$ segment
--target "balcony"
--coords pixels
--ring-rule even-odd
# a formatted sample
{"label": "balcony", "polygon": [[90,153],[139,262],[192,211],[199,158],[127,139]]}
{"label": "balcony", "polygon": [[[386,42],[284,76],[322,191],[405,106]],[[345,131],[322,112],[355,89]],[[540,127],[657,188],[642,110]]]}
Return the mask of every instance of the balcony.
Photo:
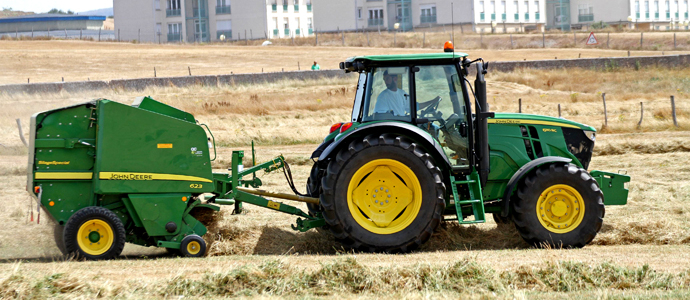
{"label": "balcony", "polygon": [[507,16],[504,12],[501,16],[502,21],[504,21],[505,22],[507,18]]}
{"label": "balcony", "polygon": [[166,12],[166,17],[170,17],[181,16],[181,9],[167,9]]}
{"label": "balcony", "polygon": [[284,31],[284,35],[286,36],[290,36],[290,30],[289,28],[285,28]]}
{"label": "balcony", "polygon": [[196,17],[200,17],[204,18],[208,17],[208,13],[207,10],[203,9],[199,10],[201,9],[195,8],[197,9],[193,9],[193,17],[198,18]]}
{"label": "balcony", "polygon": [[496,20],[496,15],[497,14],[493,13],[491,15],[491,20],[494,21]]}
{"label": "balcony", "polygon": [[375,26],[382,26],[383,24],[383,18],[380,18],[376,19],[368,19],[368,26],[372,27]]}
{"label": "balcony", "polygon": [[525,16],[524,17],[525,21],[529,21],[530,17],[529,13],[525,13]]}
{"label": "balcony", "polygon": [[232,30],[220,30],[218,31],[217,32],[217,39],[220,40],[222,35],[225,39],[228,40],[232,39]]}
{"label": "balcony", "polygon": [[300,29],[296,29],[295,31],[295,35],[298,36],[299,36],[301,32]]}
{"label": "balcony", "polygon": [[312,4],[307,4],[307,10],[308,12],[312,12]]}
{"label": "balcony", "polygon": [[515,22],[519,21],[519,13],[515,13],[514,16],[514,20]]}
{"label": "balcony", "polygon": [[308,29],[308,34],[311,35],[313,34],[313,29],[311,28]]}
{"label": "balcony", "polygon": [[675,19],[678,20],[679,18],[679,12],[676,12],[675,15]]}
{"label": "balcony", "polygon": [[299,5],[294,5],[294,12],[299,12]]}
{"label": "balcony", "polygon": [[650,18],[650,16],[649,12],[646,12],[645,14],[645,18],[648,19]]}
{"label": "balcony", "polygon": [[277,12],[277,4],[272,4],[272,12]]}
{"label": "balcony", "polygon": [[658,20],[659,18],[659,14],[657,11],[655,14],[655,19]]}
{"label": "balcony", "polygon": [[670,12],[666,12],[666,19],[670,19]]}
{"label": "balcony", "polygon": [[685,12],[684,16],[687,21],[688,18],[688,12]]}
{"label": "balcony", "polygon": [[273,36],[275,37],[279,36],[279,30],[277,29],[273,29]]}
{"label": "balcony", "polygon": [[484,12],[480,12],[480,20],[481,22],[485,21],[485,14]]}
{"label": "balcony", "polygon": [[420,17],[420,23],[436,23],[437,21],[437,16],[435,15],[423,15],[421,16]]}
{"label": "balcony", "polygon": [[283,12],[288,12],[288,5],[283,5]]}
{"label": "balcony", "polygon": [[578,15],[578,22],[593,22],[594,18],[593,14],[588,14],[584,15]]}
{"label": "balcony", "polygon": [[638,11],[636,14],[636,19],[639,20],[640,18],[640,14]]}
{"label": "balcony", "polygon": [[225,14],[231,14],[231,7],[229,6],[216,6],[216,15]]}
{"label": "balcony", "polygon": [[181,41],[181,34],[179,33],[172,33],[167,35],[167,41],[170,42],[176,42]]}
{"label": "balcony", "polygon": [[538,21],[540,20],[540,13],[538,12],[536,13],[535,14],[535,20]]}

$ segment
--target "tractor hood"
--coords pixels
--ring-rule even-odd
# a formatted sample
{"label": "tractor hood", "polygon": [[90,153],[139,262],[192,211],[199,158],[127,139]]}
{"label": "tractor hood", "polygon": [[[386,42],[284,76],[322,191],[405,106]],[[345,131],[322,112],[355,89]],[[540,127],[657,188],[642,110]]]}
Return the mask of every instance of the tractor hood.
{"label": "tractor hood", "polygon": [[561,127],[583,129],[581,130],[597,132],[595,128],[587,125],[561,118],[539,115],[515,113],[495,113],[495,117],[487,120],[489,124],[522,124],[529,125],[527,124],[540,125],[548,125]]}

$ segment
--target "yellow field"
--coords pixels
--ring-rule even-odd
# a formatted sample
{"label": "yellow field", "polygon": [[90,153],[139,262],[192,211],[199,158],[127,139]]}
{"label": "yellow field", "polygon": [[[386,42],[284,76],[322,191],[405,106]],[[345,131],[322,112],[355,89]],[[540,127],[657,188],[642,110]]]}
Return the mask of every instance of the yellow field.
{"label": "yellow field", "polygon": [[[221,297],[272,297],[459,298],[659,298],[687,298],[690,294],[690,228],[690,145],[689,74],[688,70],[641,69],[603,72],[584,70],[525,71],[491,74],[487,77],[490,109],[499,112],[517,112],[517,98],[522,98],[523,112],[557,116],[557,104],[561,104],[563,117],[601,128],[604,121],[600,92],[607,92],[608,127],[598,135],[590,169],[613,171],[625,170],[632,178],[628,205],[607,207],[603,227],[591,245],[579,250],[531,249],[511,226],[498,226],[492,222],[475,226],[462,226],[446,222],[418,252],[401,255],[351,253],[341,247],[329,236],[313,231],[298,234],[289,228],[295,217],[247,205],[248,213],[234,216],[224,207],[218,229],[207,236],[212,241],[207,259],[186,259],[167,256],[164,250],[127,245],[122,259],[103,262],[62,261],[52,239],[52,225],[42,216],[41,225],[28,222],[30,199],[25,191],[26,150],[17,137],[15,118],[21,118],[25,128],[32,113],[102,97],[126,103],[143,94],[190,112],[211,128],[221,149],[213,168],[221,171],[229,166],[231,150],[247,150],[252,139],[257,142],[258,160],[263,161],[283,153],[291,164],[298,190],[303,191],[311,162],[308,158],[333,123],[348,120],[354,95],[353,78],[312,81],[285,81],[262,85],[182,88],[151,88],[141,93],[106,91],[95,93],[0,96],[0,144],[0,194],[5,200],[0,212],[4,227],[0,231],[0,298],[62,297],[93,298],[99,296],[124,298]],[[235,49],[223,46],[165,46],[113,44],[124,47],[149,47],[155,52],[177,47],[199,53]],[[281,172],[261,176],[267,190],[290,192]],[[672,126],[668,96],[676,94],[679,128]],[[637,128],[640,102],[644,102],[645,116],[641,128]],[[329,49],[334,60],[344,49]],[[56,45],[80,46],[72,42],[52,42]]]}
{"label": "yellow field", "polygon": [[[150,77],[154,77],[154,67],[158,77],[188,76],[190,67],[192,75],[211,75],[237,73],[251,73],[287,71],[298,70],[298,63],[301,70],[308,70],[313,62],[317,60],[322,69],[338,69],[338,63],[351,56],[366,55],[441,52],[442,43],[433,49],[411,48],[345,47],[281,46],[240,46],[212,44],[202,45],[105,43],[78,41],[0,41],[0,84],[26,83],[28,78],[32,83],[47,82],[70,81],[103,80]],[[471,57],[481,57],[489,61],[560,59],[583,57],[608,57],[627,56],[627,50],[581,49],[468,50]],[[632,51],[631,56],[661,55],[661,51]],[[672,52],[667,50],[664,54],[679,53],[688,53],[682,51]]]}

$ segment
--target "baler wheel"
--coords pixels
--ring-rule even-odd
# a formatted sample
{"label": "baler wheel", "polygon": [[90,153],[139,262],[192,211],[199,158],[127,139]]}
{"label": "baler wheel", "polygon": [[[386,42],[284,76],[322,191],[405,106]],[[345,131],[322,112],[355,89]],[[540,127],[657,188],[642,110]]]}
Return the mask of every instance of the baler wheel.
{"label": "baler wheel", "polygon": [[428,240],[440,222],[445,204],[444,200],[445,188],[440,171],[434,164],[430,155],[422,150],[418,145],[404,137],[390,134],[368,136],[351,142],[347,147],[343,147],[328,166],[326,174],[322,179],[322,188],[320,198],[324,218],[335,238],[347,247],[359,250],[373,252],[405,252],[413,250]]}
{"label": "baler wheel", "polygon": [[57,247],[63,255],[67,255],[68,253],[65,246],[64,237],[64,226],[56,223],[54,227],[54,239]]}
{"label": "baler wheel", "polygon": [[592,241],[600,229],[603,223],[604,212],[603,195],[595,179],[585,170],[573,164],[554,163],[539,167],[535,172],[528,174],[519,187],[517,195],[519,199],[510,202],[513,206],[513,221],[524,240],[537,247],[572,248],[580,248]]}
{"label": "baler wheel", "polygon": [[124,247],[125,241],[125,232],[124,227],[120,219],[111,211],[102,207],[87,207],[78,211],[71,216],[67,222],[64,229],[64,241],[67,252],[81,258],[92,260],[110,259],[119,256]]}
{"label": "baler wheel", "polygon": [[205,255],[206,251],[206,242],[200,236],[193,234],[195,235],[190,235],[185,237],[182,241],[180,247],[180,252],[183,256],[188,257],[201,257]]}

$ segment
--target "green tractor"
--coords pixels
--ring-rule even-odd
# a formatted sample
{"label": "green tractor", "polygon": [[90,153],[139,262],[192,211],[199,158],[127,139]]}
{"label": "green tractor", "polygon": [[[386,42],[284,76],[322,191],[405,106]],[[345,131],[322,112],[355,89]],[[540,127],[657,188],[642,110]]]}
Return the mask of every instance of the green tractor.
{"label": "green tractor", "polygon": [[[207,247],[204,235],[221,205],[234,205],[234,212],[240,212],[246,203],[298,216],[292,229],[303,232],[315,228],[327,229],[348,248],[366,251],[409,252],[427,241],[442,221],[456,220],[462,224],[484,223],[489,212],[497,222],[513,222],[524,239],[535,246],[582,247],[591,241],[602,226],[605,205],[626,204],[628,175],[588,170],[595,138],[595,128],[563,119],[523,114],[495,114],[487,110],[485,75],[488,64],[480,60],[470,61],[461,53],[424,54],[354,57],[339,65],[346,71],[360,74],[350,122],[334,124],[323,143],[311,154],[315,162],[307,180],[307,195],[299,194],[283,156],[257,164],[252,146],[251,164],[243,164],[244,151],[233,150],[229,172],[213,173],[211,166],[216,154],[215,139],[208,128],[190,114],[144,96],[129,105],[103,99],[33,114],[31,121],[27,190],[36,199],[39,216],[43,210],[55,224],[55,242],[62,253],[93,260],[116,258],[127,243],[165,248],[188,257],[204,256]],[[282,170],[295,195],[257,190],[264,183],[255,175],[259,171],[271,172]],[[307,202],[308,212],[277,199]],[[467,84],[471,66],[476,65],[474,88]]]}
{"label": "green tractor", "polygon": [[[535,115],[488,112],[485,77],[489,64],[480,59],[471,62],[463,53],[438,53],[434,54],[394,55],[353,57],[339,64],[341,69],[360,74],[350,121],[333,125],[324,141],[312,155],[315,161],[307,186],[309,196],[320,198],[320,205],[309,204],[310,214],[323,217],[327,227],[345,246],[366,251],[407,252],[426,242],[442,221],[456,220],[463,225],[486,222],[485,213],[491,213],[497,223],[513,222],[525,241],[535,246],[582,247],[590,242],[601,228],[606,205],[624,205],[629,191],[624,186],[631,178],[620,174],[587,170],[592,154],[596,130],[592,127],[564,119]],[[473,90],[466,78],[476,64],[476,77]]]}

